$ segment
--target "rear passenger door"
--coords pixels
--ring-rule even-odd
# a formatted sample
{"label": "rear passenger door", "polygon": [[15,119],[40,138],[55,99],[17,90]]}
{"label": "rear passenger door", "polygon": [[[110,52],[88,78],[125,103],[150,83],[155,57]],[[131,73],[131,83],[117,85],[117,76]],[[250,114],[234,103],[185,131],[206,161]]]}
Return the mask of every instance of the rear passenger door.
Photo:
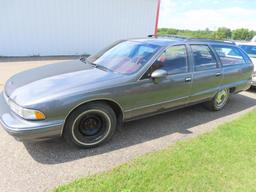
{"label": "rear passenger door", "polygon": [[214,96],[218,90],[221,83],[222,77],[221,67],[217,61],[216,57],[214,53],[208,45],[198,44],[192,44],[190,45],[192,64],[193,62],[193,78],[192,91],[190,99],[190,102],[195,102],[210,98]]}

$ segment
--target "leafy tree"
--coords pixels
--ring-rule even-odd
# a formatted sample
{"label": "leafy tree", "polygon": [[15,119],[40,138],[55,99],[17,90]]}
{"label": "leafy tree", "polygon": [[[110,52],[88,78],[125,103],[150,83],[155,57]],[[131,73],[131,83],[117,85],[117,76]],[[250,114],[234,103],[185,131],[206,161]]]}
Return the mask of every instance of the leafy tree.
{"label": "leafy tree", "polygon": [[237,29],[232,32],[232,38],[235,40],[251,40],[253,37],[253,32],[251,32],[247,29],[241,28],[242,29]]}
{"label": "leafy tree", "polygon": [[256,37],[256,31],[250,31],[250,35],[252,38],[251,39],[254,37]]}
{"label": "leafy tree", "polygon": [[229,28],[223,27],[219,28],[218,27],[217,31],[212,31],[208,28],[207,28],[204,30],[194,30],[196,31],[190,30],[185,30],[170,28],[163,28],[159,29],[158,34],[169,34],[185,36],[193,38],[200,38],[217,39],[221,40],[226,39],[243,40],[250,40],[254,37],[252,36],[256,36],[256,31],[251,31],[247,29],[238,29],[231,31]]}
{"label": "leafy tree", "polygon": [[160,29],[158,34],[170,34],[177,35],[178,31],[177,29],[167,28],[164,28]]}
{"label": "leafy tree", "polygon": [[223,27],[219,28],[218,29],[215,33],[215,38],[218,39],[222,40],[225,39],[231,39],[232,35],[232,32],[229,28]]}

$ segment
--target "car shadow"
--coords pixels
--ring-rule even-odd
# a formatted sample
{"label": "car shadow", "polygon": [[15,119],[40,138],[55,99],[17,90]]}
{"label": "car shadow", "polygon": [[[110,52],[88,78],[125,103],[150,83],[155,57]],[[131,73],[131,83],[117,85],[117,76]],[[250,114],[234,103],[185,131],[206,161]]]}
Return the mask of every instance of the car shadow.
{"label": "car shadow", "polygon": [[24,143],[27,150],[34,160],[43,164],[57,164],[75,160],[105,153],[145,142],[178,132],[184,134],[192,134],[188,129],[198,125],[204,124],[210,121],[239,112],[240,111],[247,109],[256,105],[256,99],[240,94],[238,95],[234,95],[230,100],[228,105],[222,111],[214,112],[209,111],[201,105],[197,105],[155,116],[131,122],[125,124],[123,129],[117,132],[109,142],[96,148],[90,149],[80,149],[71,147],[64,142],[63,139],[58,139],[46,142],[32,143]]}

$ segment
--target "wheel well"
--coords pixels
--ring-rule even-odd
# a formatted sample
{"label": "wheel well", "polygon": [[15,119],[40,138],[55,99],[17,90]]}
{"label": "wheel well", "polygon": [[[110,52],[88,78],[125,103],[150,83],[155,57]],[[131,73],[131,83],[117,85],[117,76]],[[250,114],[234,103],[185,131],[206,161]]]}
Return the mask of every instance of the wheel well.
{"label": "wheel well", "polygon": [[100,100],[95,102],[100,102],[107,103],[107,105],[109,105],[114,111],[117,117],[118,121],[122,121],[123,119],[123,112],[120,106],[116,103],[112,101],[106,100]]}
{"label": "wheel well", "polygon": [[230,93],[234,93],[236,89],[235,87],[231,87],[233,88],[229,88]]}
{"label": "wheel well", "polygon": [[116,115],[116,116],[119,124],[120,123],[123,121],[123,112],[120,106],[120,105],[113,101],[107,100],[95,100],[87,102],[81,104],[77,106],[73,109],[70,111],[65,120],[65,124],[66,122],[66,121],[72,112],[76,110],[78,108],[84,105],[86,105],[90,103],[96,103],[94,102],[100,103],[104,103],[111,107],[114,111]]}

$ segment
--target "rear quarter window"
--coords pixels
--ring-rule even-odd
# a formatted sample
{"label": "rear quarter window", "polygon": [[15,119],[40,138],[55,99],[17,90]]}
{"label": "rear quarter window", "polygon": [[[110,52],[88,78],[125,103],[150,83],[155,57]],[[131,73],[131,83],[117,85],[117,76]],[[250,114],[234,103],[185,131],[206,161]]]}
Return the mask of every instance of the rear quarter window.
{"label": "rear quarter window", "polygon": [[241,52],[238,48],[230,46],[215,45],[213,46],[212,46],[215,50],[223,66],[237,65],[246,64],[246,61],[245,61]]}

